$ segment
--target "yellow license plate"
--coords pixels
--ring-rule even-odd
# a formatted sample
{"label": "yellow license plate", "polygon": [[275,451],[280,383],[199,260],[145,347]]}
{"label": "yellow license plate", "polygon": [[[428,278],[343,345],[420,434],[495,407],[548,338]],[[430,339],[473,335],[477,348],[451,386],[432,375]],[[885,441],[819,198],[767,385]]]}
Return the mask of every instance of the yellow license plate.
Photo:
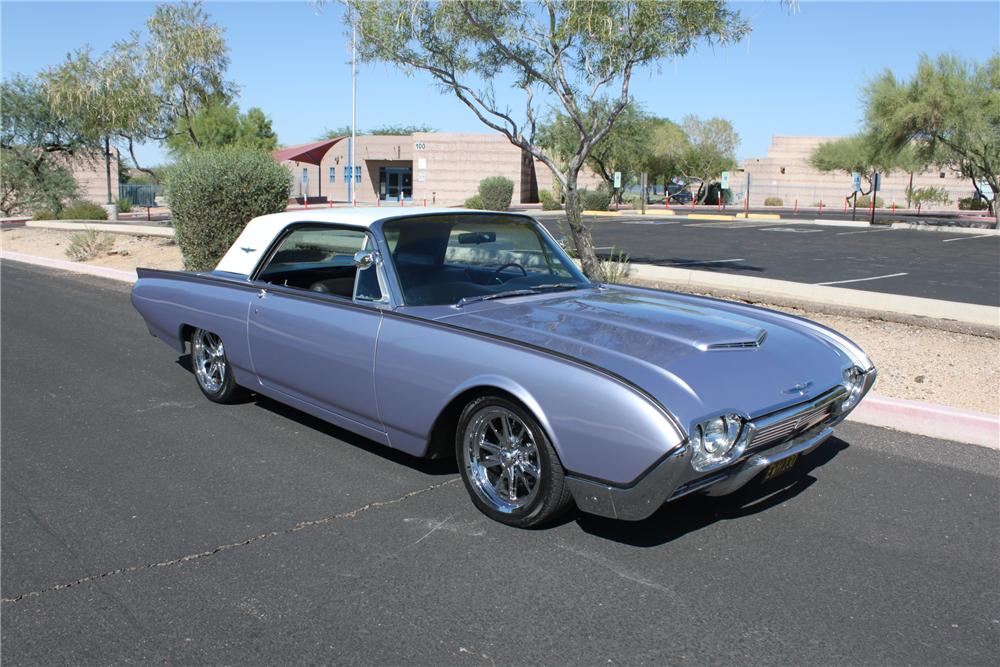
{"label": "yellow license plate", "polygon": [[766,482],[791,470],[796,464],[799,454],[796,454],[773,463],[766,468],[761,478],[761,482]]}

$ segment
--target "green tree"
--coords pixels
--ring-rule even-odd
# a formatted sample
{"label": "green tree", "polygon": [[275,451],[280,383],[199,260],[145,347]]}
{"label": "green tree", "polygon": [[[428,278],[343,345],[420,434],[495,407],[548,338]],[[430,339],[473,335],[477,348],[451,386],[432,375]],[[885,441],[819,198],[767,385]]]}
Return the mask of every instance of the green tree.
{"label": "green tree", "polygon": [[[359,129],[355,130],[357,135],[405,136],[421,132],[434,132],[436,128],[426,125],[395,125],[387,124],[364,130]],[[350,125],[345,125],[338,128],[330,129],[325,130],[317,139],[318,141],[340,137],[348,137],[352,134]]]}
{"label": "green tree", "polygon": [[38,150],[19,146],[0,150],[0,211],[6,216],[45,209],[57,214],[62,210],[66,202],[75,199],[78,194],[77,184],[70,170],[53,155],[46,156]]}
{"label": "green tree", "polygon": [[653,118],[651,124],[651,130],[648,137],[647,160],[645,167],[651,178],[651,183],[655,183],[657,178],[663,178],[665,189],[672,178],[680,175],[681,169],[679,162],[680,154],[687,145],[687,139],[681,126],[665,118]]}
{"label": "green tree", "polygon": [[676,168],[680,176],[689,184],[698,183],[698,189],[694,195],[697,202],[703,202],[708,194],[708,184],[720,177],[723,171],[734,169],[737,165],[735,154],[736,149],[739,144],[739,137],[729,121],[721,118],[712,118],[701,120],[694,116],[686,116],[681,127],[683,135],[682,141],[675,144],[676,156]]}
{"label": "green tree", "polygon": [[58,213],[66,202],[77,195],[76,183],[65,161],[68,156],[89,157],[87,149],[93,142],[81,119],[73,117],[64,118],[55,113],[48,103],[48,91],[42,82],[22,76],[15,76],[0,83],[0,190],[0,209],[6,214],[28,211],[43,207]]}
{"label": "green tree", "polygon": [[[618,170],[627,178],[643,171],[652,160],[650,137],[654,129],[654,119],[644,112],[636,103],[632,102],[625,107],[612,128],[600,143],[595,145],[587,157],[586,164],[604,180],[609,192],[613,191],[613,173]],[[579,136],[575,125],[567,114],[556,111],[537,129],[537,142],[558,160],[559,165],[564,168],[576,152]],[[606,103],[597,105],[593,113],[601,114],[606,113]]]}
{"label": "green tree", "polygon": [[53,112],[60,117],[78,119],[90,145],[104,143],[126,146],[137,169],[153,177],[155,173],[140,166],[133,144],[148,141],[165,141],[178,131],[185,133],[192,144],[198,146],[201,140],[196,130],[199,116],[206,107],[227,105],[236,87],[224,78],[228,63],[228,51],[221,28],[212,23],[199,2],[159,4],[146,23],[146,36],[135,32],[126,39],[118,41],[104,54],[95,57],[87,46],[68,56],[64,62],[41,73]]}
{"label": "green tree", "polygon": [[[510,142],[546,164],[565,192],[569,229],[586,275],[596,279],[600,272],[589,227],[581,220],[577,178],[592,150],[608,135],[630,100],[629,87],[633,72],[688,53],[699,41],[722,42],[743,38],[749,28],[737,11],[728,9],[721,0],[682,2],[640,0],[613,2],[580,2],[576,0],[546,0],[541,3],[509,0],[434,2],[427,0],[348,0],[348,21],[359,30],[358,54],[363,61],[391,63],[430,74],[441,87],[465,104],[485,126],[504,134]],[[539,104],[551,103],[570,118],[577,131],[577,147],[565,165],[536,141]],[[495,90],[512,84],[523,93],[524,112],[519,116],[496,98]]]}
{"label": "green tree", "polygon": [[[1000,196],[1000,53],[996,53],[984,63],[971,63],[949,55],[943,55],[934,60],[925,55],[920,57],[915,75],[908,82],[899,79],[889,70],[868,84],[863,93],[868,131],[879,147],[890,152],[912,144],[927,163],[951,168],[970,179],[976,192],[988,199],[991,214],[998,215],[997,203]],[[985,181],[992,193],[982,193],[979,183]]]}
{"label": "green tree", "polygon": [[[180,118],[174,132],[167,138],[166,143],[175,157],[179,157],[191,151],[201,148],[219,148],[227,146],[242,146],[269,152],[277,147],[277,137],[271,127],[271,120],[258,107],[250,108],[246,114],[240,114],[238,107],[231,104],[218,104],[204,107],[191,119]],[[188,126],[190,125],[194,135],[200,138],[196,145],[192,139]]]}
{"label": "green tree", "polygon": [[844,197],[858,206],[858,196],[867,196],[871,194],[875,172],[886,175],[899,170],[905,171],[910,174],[911,184],[908,190],[908,206],[913,174],[924,170],[927,163],[920,159],[911,145],[905,145],[899,148],[891,148],[881,144],[869,134],[864,133],[821,143],[808,158],[810,165],[823,172],[841,172],[848,175],[857,172],[862,178],[862,188],[860,192],[852,191]]}

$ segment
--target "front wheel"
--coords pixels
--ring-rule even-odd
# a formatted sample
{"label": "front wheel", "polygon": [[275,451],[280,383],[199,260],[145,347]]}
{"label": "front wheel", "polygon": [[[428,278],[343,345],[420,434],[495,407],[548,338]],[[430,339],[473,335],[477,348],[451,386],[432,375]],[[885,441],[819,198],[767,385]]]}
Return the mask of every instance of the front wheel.
{"label": "front wheel", "polygon": [[527,528],[550,522],[568,510],[572,502],[561,464],[547,437],[535,418],[521,406],[500,397],[487,396],[473,400],[463,410],[456,431],[456,453],[465,486],[477,508],[492,519],[512,526]]}
{"label": "front wheel", "polygon": [[244,399],[248,393],[245,389],[236,384],[221,338],[216,334],[203,329],[193,329],[190,338],[192,364],[198,387],[209,400],[219,403],[233,403]]}

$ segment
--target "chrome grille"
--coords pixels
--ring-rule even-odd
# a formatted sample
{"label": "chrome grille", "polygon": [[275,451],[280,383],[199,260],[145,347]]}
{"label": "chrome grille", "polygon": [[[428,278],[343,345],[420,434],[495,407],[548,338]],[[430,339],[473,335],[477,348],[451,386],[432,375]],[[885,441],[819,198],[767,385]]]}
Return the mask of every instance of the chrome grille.
{"label": "chrome grille", "polygon": [[834,405],[832,402],[818,407],[814,407],[761,428],[755,432],[748,448],[756,449],[786,440],[819,424],[831,417]]}

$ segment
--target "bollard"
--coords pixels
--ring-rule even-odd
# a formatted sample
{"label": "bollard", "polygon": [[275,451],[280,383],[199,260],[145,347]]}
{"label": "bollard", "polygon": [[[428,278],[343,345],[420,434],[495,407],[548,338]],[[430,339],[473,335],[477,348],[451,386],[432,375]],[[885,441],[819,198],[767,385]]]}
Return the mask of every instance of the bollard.
{"label": "bollard", "polygon": [[921,203],[918,202],[917,216],[918,215],[919,217],[921,210]]}
{"label": "bollard", "polygon": [[893,199],[892,208],[892,213],[895,214],[896,210],[896,203]]}
{"label": "bollard", "polygon": [[665,208],[668,209],[669,209],[669,193],[666,193],[665,196]]}
{"label": "bollard", "polygon": [[381,197],[377,198],[376,205],[377,208],[380,208]]}
{"label": "bollard", "polygon": [[423,200],[423,206],[426,207],[427,207],[427,201],[425,197]]}
{"label": "bollard", "polygon": [[819,216],[823,215],[822,214],[823,208],[823,202],[824,201],[820,200],[819,205]]}
{"label": "bollard", "polygon": [[333,204],[332,200],[328,200],[328,206],[329,208],[333,208]]}
{"label": "bollard", "polygon": [[793,213],[797,213],[798,209],[798,200],[797,197],[794,201],[794,204]]}
{"label": "bollard", "polygon": [[848,211],[848,201],[846,197],[844,200],[844,214],[846,215]]}

